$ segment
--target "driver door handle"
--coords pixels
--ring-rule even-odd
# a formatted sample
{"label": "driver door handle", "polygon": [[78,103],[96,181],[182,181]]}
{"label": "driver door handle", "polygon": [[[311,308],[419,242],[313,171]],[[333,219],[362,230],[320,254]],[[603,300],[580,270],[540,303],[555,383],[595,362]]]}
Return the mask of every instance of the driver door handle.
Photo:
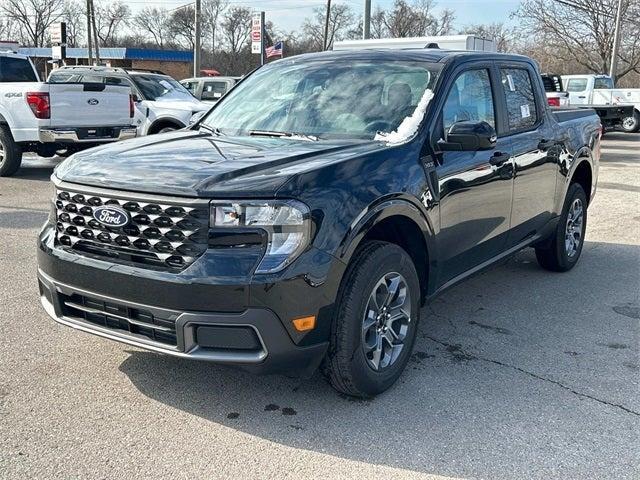
{"label": "driver door handle", "polygon": [[496,152],[489,158],[489,163],[494,166],[500,166],[507,162],[511,157],[510,154],[502,152]]}

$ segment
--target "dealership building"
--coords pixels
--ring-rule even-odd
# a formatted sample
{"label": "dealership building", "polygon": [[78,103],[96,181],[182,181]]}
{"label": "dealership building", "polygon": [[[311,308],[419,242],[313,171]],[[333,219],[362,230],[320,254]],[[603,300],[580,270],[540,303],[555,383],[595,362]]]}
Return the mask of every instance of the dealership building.
{"label": "dealership building", "polygon": [[[193,65],[193,51],[128,48],[105,48],[100,48],[100,56],[101,64],[113,67],[119,67],[135,69],[159,70],[179,80],[192,76]],[[52,68],[52,48],[19,48],[18,53],[26,55],[32,59],[42,78],[46,78]],[[67,48],[65,65],[88,65],[88,50],[84,48]]]}

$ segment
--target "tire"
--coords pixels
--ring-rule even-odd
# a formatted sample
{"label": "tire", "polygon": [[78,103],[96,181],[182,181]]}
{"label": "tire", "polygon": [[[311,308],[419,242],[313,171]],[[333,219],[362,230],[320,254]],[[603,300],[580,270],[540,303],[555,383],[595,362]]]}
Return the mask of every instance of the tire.
{"label": "tire", "polygon": [[[557,272],[565,272],[571,270],[579,260],[583,246],[587,221],[587,199],[582,186],[577,183],[572,183],[569,188],[558,224],[549,244],[544,248],[538,247],[535,251],[538,262],[545,269]],[[577,220],[577,207],[581,212],[579,226]]]}
{"label": "tire", "polygon": [[155,133],[159,133],[158,134],[171,132],[177,130],[177,128],[175,127],[167,126],[169,127],[164,127],[159,130]]}
{"label": "tire", "polygon": [[9,177],[16,173],[20,167],[22,159],[22,152],[20,147],[14,140],[12,135],[8,127],[3,125],[4,126],[0,126],[0,177]]}
{"label": "tire", "polygon": [[622,130],[628,133],[634,133],[640,131],[640,113],[636,110],[634,110],[633,116],[624,118],[621,126]]}
{"label": "tire", "polygon": [[[331,384],[337,391],[350,396],[368,398],[383,392],[392,386],[402,373],[410,357],[417,331],[419,321],[420,289],[417,272],[410,256],[399,246],[384,242],[366,242],[356,253],[345,275],[338,298],[334,319],[332,324],[329,351],[323,363],[323,372]],[[374,291],[378,293],[379,315],[374,314],[372,299]],[[384,303],[381,299],[386,295],[392,297],[383,313]],[[387,295],[394,290],[394,285],[398,286],[395,295]],[[396,320],[389,318],[392,312]],[[396,343],[392,346],[389,337]]]}

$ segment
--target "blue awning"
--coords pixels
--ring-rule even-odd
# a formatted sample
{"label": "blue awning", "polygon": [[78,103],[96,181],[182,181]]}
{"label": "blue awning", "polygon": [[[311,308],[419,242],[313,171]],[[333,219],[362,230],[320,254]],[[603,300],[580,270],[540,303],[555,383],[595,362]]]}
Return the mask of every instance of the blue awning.
{"label": "blue awning", "polygon": [[[160,61],[183,62],[193,62],[193,52],[189,51],[128,48],[117,48],[100,48],[100,58],[110,60],[145,60]],[[34,58],[52,58],[51,48],[20,48],[18,53]],[[73,58],[84,59],[88,58],[88,50],[85,48],[67,48],[66,58]]]}

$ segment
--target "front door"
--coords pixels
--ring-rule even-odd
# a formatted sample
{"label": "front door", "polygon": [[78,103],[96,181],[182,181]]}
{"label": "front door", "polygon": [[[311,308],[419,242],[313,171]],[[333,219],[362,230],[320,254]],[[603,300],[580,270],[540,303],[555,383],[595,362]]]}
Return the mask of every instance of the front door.
{"label": "front door", "polygon": [[[437,239],[439,256],[442,260],[439,279],[441,284],[499,254],[504,248],[509,229],[513,183],[509,140],[499,136],[495,148],[481,151],[445,151],[440,153],[436,170],[439,179],[440,199],[440,229]],[[490,66],[462,71],[450,87],[441,113],[442,135],[457,121],[485,121],[495,128],[497,124],[494,105],[497,86],[491,79]]]}

